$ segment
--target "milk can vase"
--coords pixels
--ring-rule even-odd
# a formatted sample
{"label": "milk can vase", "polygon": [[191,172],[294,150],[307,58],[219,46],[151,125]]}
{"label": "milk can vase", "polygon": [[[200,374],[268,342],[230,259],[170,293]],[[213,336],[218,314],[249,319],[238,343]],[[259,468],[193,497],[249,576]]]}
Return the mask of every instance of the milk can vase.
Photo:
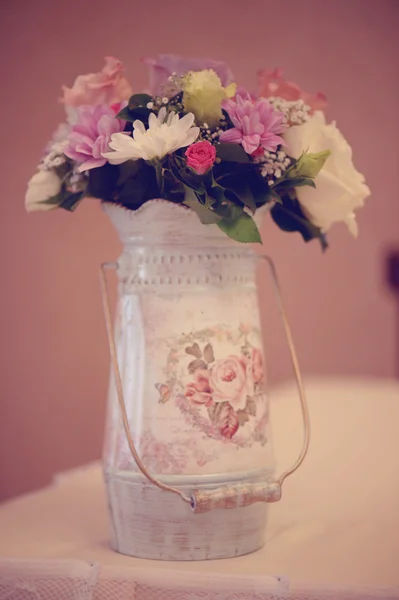
{"label": "milk can vase", "polygon": [[224,558],[246,554],[260,548],[264,542],[268,502],[280,498],[280,485],[274,479],[274,460],[269,418],[269,408],[255,273],[256,256],[250,246],[232,241],[214,225],[202,225],[193,211],[163,200],[151,200],[135,212],[106,203],[104,208],[117,230],[124,250],[115,266],[119,283],[115,329],[111,325],[104,278],[105,305],[111,353],[113,360],[108,397],[108,411],[103,463],[111,526],[111,544],[116,551],[136,557],[169,560],[195,560]]}

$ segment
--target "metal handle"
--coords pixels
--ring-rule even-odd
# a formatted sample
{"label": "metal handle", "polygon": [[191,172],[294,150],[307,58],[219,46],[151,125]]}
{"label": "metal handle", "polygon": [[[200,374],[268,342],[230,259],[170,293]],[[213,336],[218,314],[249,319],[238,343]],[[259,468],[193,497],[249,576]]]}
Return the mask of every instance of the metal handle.
{"label": "metal handle", "polygon": [[143,475],[154,485],[162,490],[177,494],[181,497],[184,502],[191,504],[192,500],[182,492],[176,488],[164,484],[150,474],[142,462],[137,451],[131,434],[124,400],[123,387],[117,358],[117,354],[113,330],[105,269],[117,269],[117,263],[103,263],[100,267],[100,279],[104,312],[110,353],[114,374],[118,401],[125,433],[128,443],[130,451],[137,466]]}
{"label": "metal handle", "polygon": [[260,255],[259,259],[267,262],[269,266],[273,281],[276,299],[283,324],[290,352],[292,364],[295,376],[300,401],[304,433],[302,448],[295,463],[291,467],[281,474],[277,481],[281,487],[285,479],[296,471],[302,464],[307,454],[310,441],[310,421],[308,408],[301,373],[287,314],[284,305],[276,268],[271,258],[265,255]]}
{"label": "metal handle", "polygon": [[216,508],[235,508],[249,505],[259,501],[268,502],[277,502],[281,497],[281,490],[284,480],[298,469],[304,460],[308,450],[310,438],[310,428],[309,415],[299,366],[287,315],[283,303],[281,291],[275,266],[270,257],[260,255],[259,259],[268,262],[271,272],[275,290],[278,306],[283,323],[290,352],[299,394],[304,428],[304,438],[301,451],[295,463],[288,469],[275,481],[269,481],[262,483],[242,484],[226,486],[211,490],[194,490],[191,497],[186,496],[181,490],[165,484],[150,474],[142,462],[135,447],[130,430],[124,399],[122,382],[117,357],[108,293],[107,282],[105,273],[106,269],[117,269],[117,263],[103,263],[100,268],[100,277],[103,305],[111,359],[113,367],[118,401],[124,429],[131,454],[139,470],[152,484],[162,490],[179,495],[185,503],[189,503],[194,513],[203,513]]}

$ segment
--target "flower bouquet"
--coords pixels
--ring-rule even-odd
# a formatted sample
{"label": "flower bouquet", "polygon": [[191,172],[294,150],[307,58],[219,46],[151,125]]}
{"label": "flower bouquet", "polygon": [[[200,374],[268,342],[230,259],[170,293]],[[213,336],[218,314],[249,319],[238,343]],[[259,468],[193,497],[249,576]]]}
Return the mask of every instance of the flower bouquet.
{"label": "flower bouquet", "polygon": [[351,149],[334,123],[327,124],[323,111],[327,105],[325,95],[304,93],[297,85],[284,79],[280,70],[259,72],[259,93],[253,94],[237,86],[230,70],[224,63],[212,60],[189,60],[170,55],[162,55],[155,59],[144,59],[150,74],[149,92],[133,93],[120,61],[108,56],[100,73],[78,76],[71,88],[64,86],[61,100],[66,108],[66,120],[56,131],[39,165],[39,170],[30,181],[26,197],[26,210],[47,210],[60,207],[72,212],[84,197],[96,198],[135,211],[152,198],[160,198],[194,211],[204,226],[217,225],[228,237],[241,242],[262,242],[253,215],[266,204],[274,222],[284,231],[298,231],[306,242],[317,237],[326,248],[326,232],[334,222],[344,221],[353,235],[358,234],[354,210],[361,206],[369,192],[363,177],[353,166]]}
{"label": "flower bouquet", "polygon": [[[237,86],[230,70],[223,62],[184,59],[165,54],[155,59],[144,59],[150,74],[149,90],[134,95],[120,62],[109,56],[101,72],[78,77],[71,88],[64,87],[62,99],[67,115],[47,147],[36,174],[30,181],[25,203],[28,210],[75,209],[84,197],[100,199],[124,246],[119,260],[102,266],[101,279],[106,322],[113,370],[108,393],[108,413],[103,461],[109,508],[112,547],[127,555],[166,560],[204,560],[243,555],[258,549],[265,542],[266,503],[279,500],[284,479],[298,468],[306,455],[308,440],[306,411],[298,367],[286,319],[284,323],[297,379],[305,427],[304,446],[293,468],[275,479],[255,268],[256,258],[252,248],[235,242],[260,242],[258,211],[268,212],[281,230],[299,232],[306,242],[317,237],[325,249],[327,229],[335,222],[343,220],[356,235],[355,211],[370,192],[352,162],[351,149],[334,124],[327,124],[323,112],[327,102],[323,94],[306,94],[297,85],[284,80],[280,71],[259,71],[259,94],[253,94]],[[115,268],[119,279],[116,326],[114,335],[104,268]]]}

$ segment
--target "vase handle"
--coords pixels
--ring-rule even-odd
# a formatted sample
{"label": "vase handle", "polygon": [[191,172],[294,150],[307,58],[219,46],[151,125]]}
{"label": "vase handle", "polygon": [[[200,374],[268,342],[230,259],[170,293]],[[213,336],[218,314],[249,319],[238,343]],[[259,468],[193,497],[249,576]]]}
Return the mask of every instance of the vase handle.
{"label": "vase handle", "polygon": [[275,502],[281,499],[283,481],[298,469],[304,461],[308,450],[310,438],[310,425],[308,409],[300,370],[287,315],[284,306],[280,287],[275,266],[271,258],[267,256],[259,256],[260,260],[266,261],[269,265],[275,290],[278,307],[282,320],[290,352],[300,400],[304,432],[304,437],[301,451],[296,461],[290,468],[283,472],[277,480],[271,480],[264,482],[228,485],[211,490],[194,490],[191,497],[184,494],[181,490],[163,483],[150,474],[142,462],[135,447],[130,430],[124,399],[122,382],[117,357],[108,292],[106,274],[107,269],[117,269],[117,263],[103,263],[100,268],[100,278],[103,306],[111,358],[115,380],[118,402],[121,413],[122,421],[129,448],[133,458],[138,468],[148,481],[160,489],[180,496],[184,502],[190,504],[194,513],[203,513],[218,508],[235,508],[247,506],[256,502]]}
{"label": "vase handle", "polygon": [[103,306],[111,359],[115,380],[118,402],[121,414],[123,425],[129,448],[133,458],[138,468],[147,479],[151,483],[162,490],[170,492],[179,495],[183,501],[191,505],[193,500],[177,488],[164,484],[150,474],[142,462],[137,451],[131,434],[124,400],[123,387],[118,362],[109,300],[106,273],[107,268],[116,270],[118,266],[117,263],[103,263],[100,267],[99,271]]}
{"label": "vase handle", "polygon": [[283,481],[300,467],[304,460],[308,451],[310,439],[310,420],[302,378],[288,318],[284,305],[276,268],[271,258],[266,255],[260,255],[258,259],[267,262],[269,266],[273,282],[278,307],[283,324],[290,353],[300,401],[304,433],[302,448],[295,463],[275,480],[246,484],[234,484],[211,490],[194,490],[192,498],[192,506],[195,513],[202,513],[217,508],[234,508],[246,506],[260,501],[267,502],[275,502],[281,499]]}
{"label": "vase handle", "polygon": [[266,255],[260,255],[258,259],[268,263],[270,270],[273,282],[277,304],[283,325],[291,357],[291,360],[296,381],[300,402],[304,434],[302,447],[297,459],[291,467],[282,473],[278,479],[279,484],[281,487],[285,479],[296,471],[302,464],[307,454],[310,441],[310,421],[309,414],[303,382],[290,326],[286,310],[283,301],[282,294],[275,265],[272,259]]}

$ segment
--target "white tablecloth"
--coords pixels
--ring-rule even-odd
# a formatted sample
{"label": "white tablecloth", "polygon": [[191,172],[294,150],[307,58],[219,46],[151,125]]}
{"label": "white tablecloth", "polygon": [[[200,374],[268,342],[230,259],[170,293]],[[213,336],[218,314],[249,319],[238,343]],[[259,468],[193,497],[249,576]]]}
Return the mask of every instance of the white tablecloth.
{"label": "white tablecloth", "polygon": [[[0,600],[251,600],[313,598],[399,598],[399,382],[368,379],[308,380],[307,387],[312,425],[312,442],[308,457],[301,470],[286,482],[282,501],[271,506],[265,547],[254,554],[227,560],[181,563],[148,561],[116,554],[109,548],[106,503],[100,468],[97,464],[58,476],[51,487],[4,504],[0,508],[0,564]],[[281,469],[291,463],[299,448],[301,440],[300,414],[294,385],[281,386],[275,393],[272,405],[275,450]]]}

